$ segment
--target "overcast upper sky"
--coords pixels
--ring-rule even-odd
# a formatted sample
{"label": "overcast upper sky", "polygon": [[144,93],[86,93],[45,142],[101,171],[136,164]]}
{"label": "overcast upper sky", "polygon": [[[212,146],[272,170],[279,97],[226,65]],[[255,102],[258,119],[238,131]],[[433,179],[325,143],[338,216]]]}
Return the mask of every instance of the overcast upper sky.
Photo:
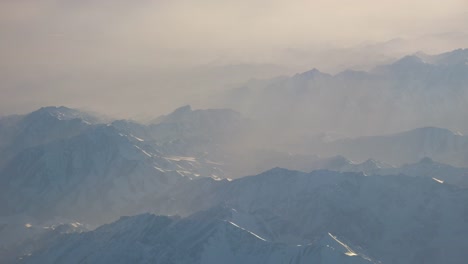
{"label": "overcast upper sky", "polygon": [[260,65],[251,74],[275,74],[304,64],[304,57],[310,56],[310,68],[332,67],[323,60],[311,58],[323,52],[335,49],[340,50],[385,42],[394,39],[409,39],[441,38],[444,45],[429,45],[425,40],[423,46],[411,49],[435,52],[458,47],[457,39],[468,40],[468,0],[300,0],[296,1],[274,0],[202,0],[196,1],[170,0],[0,0],[0,114],[19,113],[31,110],[42,105],[67,105],[86,108],[110,114],[129,116],[151,112],[157,115],[182,103],[190,102],[191,96],[199,96],[205,78],[211,78],[208,73],[200,74],[191,86],[190,69],[212,69],[217,66],[230,65]]}

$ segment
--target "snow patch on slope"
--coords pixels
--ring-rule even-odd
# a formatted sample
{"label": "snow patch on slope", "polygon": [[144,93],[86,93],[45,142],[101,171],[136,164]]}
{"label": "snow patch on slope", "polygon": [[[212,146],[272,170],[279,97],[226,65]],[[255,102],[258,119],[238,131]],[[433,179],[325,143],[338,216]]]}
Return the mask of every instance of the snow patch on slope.
{"label": "snow patch on slope", "polygon": [[236,227],[247,232],[251,234],[257,238],[263,241],[267,241],[267,240],[252,232],[243,228],[236,224],[232,222],[228,221],[227,222]]}
{"label": "snow patch on slope", "polygon": [[357,256],[357,255],[349,246],[337,239],[338,238],[330,233],[328,233],[329,236],[339,244],[344,247],[347,251],[343,253],[346,255],[349,256]]}
{"label": "snow patch on slope", "polygon": [[437,182],[442,184],[445,182],[443,180],[439,180],[439,179],[433,177],[432,179]]}

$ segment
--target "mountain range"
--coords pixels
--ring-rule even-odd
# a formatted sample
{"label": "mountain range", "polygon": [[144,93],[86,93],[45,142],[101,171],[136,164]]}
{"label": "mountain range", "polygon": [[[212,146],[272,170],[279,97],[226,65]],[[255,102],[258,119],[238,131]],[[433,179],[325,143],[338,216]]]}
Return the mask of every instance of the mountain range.
{"label": "mountain range", "polygon": [[150,118],[148,122],[104,119],[89,113],[65,107],[44,107],[27,114],[0,117],[0,263],[322,263],[464,263],[468,229],[468,137],[463,135],[468,129],[465,123],[468,98],[468,50],[461,49],[438,55],[414,54],[367,71],[346,71],[333,75],[315,69],[288,77],[251,81],[228,92],[220,108],[194,109],[188,104],[167,114]]}
{"label": "mountain range", "polygon": [[226,105],[243,113],[248,116],[265,120],[265,125],[277,130],[285,136],[291,135],[291,131],[309,133],[334,132],[351,137],[399,132],[421,127],[442,127],[456,131],[467,132],[465,107],[468,99],[468,63],[468,49],[461,49],[437,55],[417,54],[406,56],[392,63],[378,66],[368,71],[358,71],[348,70],[332,75],[314,69],[288,77],[263,80],[254,80],[230,91],[225,94],[225,100],[219,105]]}
{"label": "mountain range", "polygon": [[379,176],[371,177],[356,173],[344,173],[325,171],[305,173],[277,168],[261,174],[232,181],[215,181],[211,179],[199,179],[170,193],[171,197],[163,200],[166,205],[154,204],[156,210],[165,208],[165,214],[176,211],[187,213],[186,217],[157,216],[148,214],[122,218],[116,222],[91,231],[78,233],[65,233],[47,241],[37,240],[33,250],[23,256],[23,263],[85,262],[92,263],[112,262],[171,263],[234,263],[242,260],[248,263],[287,263],[292,260],[301,263],[391,263],[461,263],[464,257],[467,227],[466,203],[459,203],[468,199],[468,191],[427,178],[400,176]]}

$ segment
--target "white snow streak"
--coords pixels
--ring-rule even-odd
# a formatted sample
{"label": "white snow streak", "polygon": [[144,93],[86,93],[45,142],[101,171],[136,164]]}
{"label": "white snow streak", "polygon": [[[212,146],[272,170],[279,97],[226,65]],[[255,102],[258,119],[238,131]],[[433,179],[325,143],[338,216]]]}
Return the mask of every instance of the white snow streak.
{"label": "white snow streak", "polygon": [[345,254],[348,256],[357,256],[357,254],[348,246],[342,242],[337,239],[335,235],[334,237],[331,233],[328,233],[329,236],[333,238],[336,242],[343,246],[347,251]]}
{"label": "white snow streak", "polygon": [[152,157],[152,155],[147,152],[139,147],[135,145],[134,146],[142,152],[149,157]]}
{"label": "white snow streak", "polygon": [[439,180],[439,179],[433,177],[432,179],[439,183],[441,183],[441,184],[445,182],[443,180]]}
{"label": "white snow streak", "polygon": [[232,222],[228,221],[227,222],[236,227],[245,231],[246,231],[259,239],[264,241],[268,241],[267,240],[250,231],[243,228]]}
{"label": "white snow streak", "polygon": [[144,140],[135,136],[131,134],[130,135],[130,136],[137,140],[141,142],[145,141]]}
{"label": "white snow streak", "polygon": [[165,157],[165,159],[175,161],[185,161],[196,162],[196,159],[193,157],[189,157],[175,156],[171,156],[169,157]]}

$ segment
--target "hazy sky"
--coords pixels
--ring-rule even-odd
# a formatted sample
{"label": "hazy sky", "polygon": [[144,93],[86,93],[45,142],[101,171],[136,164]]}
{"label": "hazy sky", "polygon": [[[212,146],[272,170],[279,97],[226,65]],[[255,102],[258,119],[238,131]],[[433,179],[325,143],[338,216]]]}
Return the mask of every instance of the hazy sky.
{"label": "hazy sky", "polygon": [[[457,47],[456,39],[468,39],[468,0],[398,0],[386,1],[364,0],[303,0],[295,1],[273,0],[239,0],[235,1],[215,0],[186,1],[182,0],[102,0],[0,0],[0,114],[28,111],[42,105],[65,105],[87,108],[111,114],[130,115],[152,112],[156,115],[190,101],[191,96],[199,96],[205,84],[223,84],[214,78],[227,72],[209,74],[218,65],[261,65],[238,74],[234,81],[240,81],[243,76],[276,74],[293,66],[311,64],[310,68],[320,68],[321,60],[312,56],[334,49],[340,50],[388,41],[396,38],[415,39],[436,36],[448,39],[440,49]],[[427,44],[420,50],[439,51],[437,47]],[[196,68],[199,74],[189,73]]]}

